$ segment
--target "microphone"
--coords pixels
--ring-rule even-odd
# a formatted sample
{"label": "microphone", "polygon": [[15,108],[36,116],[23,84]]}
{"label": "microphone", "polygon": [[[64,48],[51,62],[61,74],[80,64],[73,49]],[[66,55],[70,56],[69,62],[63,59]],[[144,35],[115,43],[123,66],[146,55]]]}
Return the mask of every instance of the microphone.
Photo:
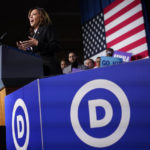
{"label": "microphone", "polygon": [[3,33],[0,37],[0,46],[3,42],[3,40],[7,34],[7,32]]}

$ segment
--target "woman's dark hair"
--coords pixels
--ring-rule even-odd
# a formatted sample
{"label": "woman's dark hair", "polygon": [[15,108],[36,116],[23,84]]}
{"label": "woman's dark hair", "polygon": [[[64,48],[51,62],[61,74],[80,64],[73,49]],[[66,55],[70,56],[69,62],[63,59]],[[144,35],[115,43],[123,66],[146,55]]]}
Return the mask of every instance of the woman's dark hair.
{"label": "woman's dark hair", "polygon": [[[36,9],[38,12],[40,16],[40,23],[39,24],[40,26],[52,24],[52,22],[48,14],[44,8],[36,7],[32,8],[28,11],[28,18],[29,18],[32,11]],[[34,30],[31,26],[29,30],[30,35],[33,35],[33,30]]]}

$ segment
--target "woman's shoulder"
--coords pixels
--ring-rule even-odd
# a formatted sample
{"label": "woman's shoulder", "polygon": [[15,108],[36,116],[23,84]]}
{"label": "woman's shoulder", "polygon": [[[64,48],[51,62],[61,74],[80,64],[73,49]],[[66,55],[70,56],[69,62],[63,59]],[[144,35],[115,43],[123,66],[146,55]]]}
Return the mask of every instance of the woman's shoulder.
{"label": "woman's shoulder", "polygon": [[39,27],[39,32],[47,33],[52,32],[54,31],[52,30],[54,30],[52,25],[44,25]]}
{"label": "woman's shoulder", "polygon": [[44,25],[39,27],[42,29],[48,30],[53,28],[54,27],[50,24],[48,25]]}

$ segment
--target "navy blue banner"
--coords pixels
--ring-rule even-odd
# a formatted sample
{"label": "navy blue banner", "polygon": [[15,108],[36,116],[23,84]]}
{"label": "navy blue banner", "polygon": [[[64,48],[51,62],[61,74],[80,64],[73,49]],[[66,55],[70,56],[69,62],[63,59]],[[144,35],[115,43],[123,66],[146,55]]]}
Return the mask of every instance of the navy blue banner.
{"label": "navy blue banner", "polygon": [[[22,130],[22,125],[25,120],[29,120],[29,135],[27,149],[42,149],[47,150],[51,149],[56,150],[94,150],[98,149],[107,150],[150,150],[150,120],[148,116],[150,115],[150,68],[149,70],[150,63],[150,59],[146,59],[113,66],[95,69],[64,75],[42,79],[39,80],[39,84],[37,85],[38,80],[30,84],[6,97],[6,121],[7,143],[8,148],[15,149],[15,143],[12,137],[12,128],[17,131],[15,134],[18,145],[23,146],[19,142],[19,137],[22,138],[23,133],[27,135],[28,128],[24,126],[24,133]],[[28,114],[29,119],[25,119],[21,112],[17,111],[18,105],[22,107],[26,106],[24,115]],[[38,94],[38,89],[39,91],[39,97]]]}

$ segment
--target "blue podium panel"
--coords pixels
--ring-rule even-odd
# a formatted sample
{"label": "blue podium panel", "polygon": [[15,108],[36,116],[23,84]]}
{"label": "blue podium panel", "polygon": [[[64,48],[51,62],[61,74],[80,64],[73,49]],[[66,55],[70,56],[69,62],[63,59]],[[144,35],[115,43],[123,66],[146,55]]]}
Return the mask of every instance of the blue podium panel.
{"label": "blue podium panel", "polygon": [[5,110],[6,130],[6,139],[7,149],[10,150],[27,150],[25,149],[34,150],[40,150],[42,149],[41,138],[40,116],[39,107],[38,95],[38,91],[37,80],[33,82],[16,91],[9,95],[5,97]]}
{"label": "blue podium panel", "polygon": [[42,123],[43,138],[44,144],[44,149],[47,150],[51,149],[54,150],[95,150],[99,149],[106,150],[150,150],[150,73],[150,59],[146,59],[113,66],[101,68],[60,76],[40,79],[40,97],[41,101]]}

